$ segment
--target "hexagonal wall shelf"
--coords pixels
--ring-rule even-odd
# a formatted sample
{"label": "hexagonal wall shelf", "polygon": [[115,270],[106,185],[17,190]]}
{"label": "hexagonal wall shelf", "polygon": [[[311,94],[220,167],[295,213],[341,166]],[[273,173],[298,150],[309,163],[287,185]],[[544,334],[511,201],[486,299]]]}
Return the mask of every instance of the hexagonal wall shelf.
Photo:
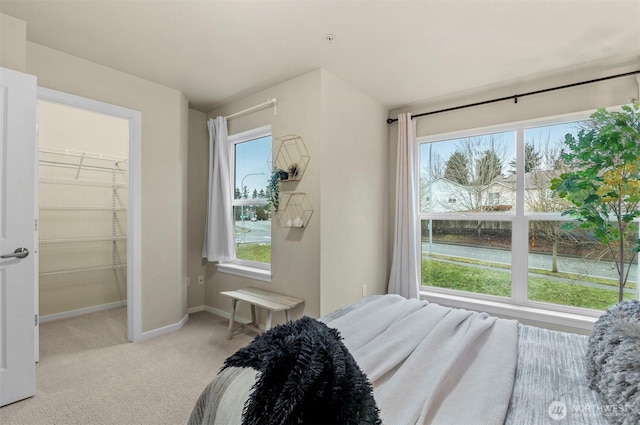
{"label": "hexagonal wall shelf", "polygon": [[273,166],[279,169],[286,171],[289,175],[288,179],[282,181],[300,181],[307,167],[310,157],[307,149],[302,138],[297,135],[292,134],[282,137],[276,138],[274,144],[274,150],[275,154],[273,158]]}
{"label": "hexagonal wall shelf", "polygon": [[297,192],[280,192],[280,208],[277,214],[281,225],[284,228],[302,228],[306,227],[313,212],[312,206],[308,198],[305,193]]}

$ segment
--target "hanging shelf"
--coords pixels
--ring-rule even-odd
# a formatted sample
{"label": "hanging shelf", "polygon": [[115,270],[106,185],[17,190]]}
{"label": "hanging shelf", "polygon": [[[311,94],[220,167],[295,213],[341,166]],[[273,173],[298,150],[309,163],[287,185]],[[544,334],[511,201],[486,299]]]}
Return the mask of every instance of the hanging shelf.
{"label": "hanging shelf", "polygon": [[297,135],[293,134],[281,137],[275,139],[274,148],[275,155],[273,158],[273,167],[288,172],[288,178],[280,181],[284,182],[291,181],[297,181],[301,180],[309,161],[310,157],[307,149],[302,138]]}
{"label": "hanging shelf", "polygon": [[40,239],[39,242],[41,244],[49,244],[72,243],[83,243],[106,242],[113,242],[127,240],[127,236],[105,236],[103,237],[76,237],[62,238]]}
{"label": "hanging shelf", "polygon": [[284,228],[305,228],[307,225],[313,213],[313,208],[306,194],[299,192],[280,192],[280,208],[277,214],[281,225]]}

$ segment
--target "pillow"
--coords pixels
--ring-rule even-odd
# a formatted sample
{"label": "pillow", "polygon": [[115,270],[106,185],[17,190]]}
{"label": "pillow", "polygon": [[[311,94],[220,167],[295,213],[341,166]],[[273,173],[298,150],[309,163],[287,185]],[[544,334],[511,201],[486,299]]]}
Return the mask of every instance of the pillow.
{"label": "pillow", "polygon": [[371,385],[368,380],[342,342],[339,332],[310,317],[304,318],[278,326],[256,337],[250,345],[241,349],[226,360],[223,369],[229,367],[251,367],[259,372],[251,394],[244,407],[242,425],[324,424],[341,424],[350,425],[381,424]]}
{"label": "pillow", "polygon": [[612,424],[640,424],[640,302],[636,300],[625,301],[606,311],[594,325],[593,333],[589,340],[587,355],[587,378],[590,387],[599,393],[603,404],[603,413]]}

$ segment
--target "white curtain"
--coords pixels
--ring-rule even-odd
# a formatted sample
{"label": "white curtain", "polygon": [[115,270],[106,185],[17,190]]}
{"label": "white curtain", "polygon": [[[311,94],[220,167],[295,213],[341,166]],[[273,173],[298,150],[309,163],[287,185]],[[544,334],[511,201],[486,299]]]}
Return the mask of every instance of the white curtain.
{"label": "white curtain", "polygon": [[416,178],[417,160],[415,138],[415,121],[411,119],[411,114],[407,113],[398,115],[398,138],[396,176],[395,227],[394,244],[391,271],[389,281],[388,292],[392,294],[398,294],[407,298],[419,298],[419,272],[420,262],[418,228],[416,193]]}
{"label": "white curtain", "polygon": [[235,244],[234,239],[234,228],[232,208],[230,161],[229,147],[227,133],[227,121],[225,117],[218,117],[208,121],[210,145],[209,158],[209,187],[203,257],[212,262],[216,261],[221,262],[229,261],[234,255]]}

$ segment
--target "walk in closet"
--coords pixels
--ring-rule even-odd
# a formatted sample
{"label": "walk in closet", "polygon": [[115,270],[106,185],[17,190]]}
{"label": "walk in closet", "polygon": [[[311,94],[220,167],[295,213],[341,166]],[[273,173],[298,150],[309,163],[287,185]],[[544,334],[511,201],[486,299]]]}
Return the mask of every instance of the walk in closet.
{"label": "walk in closet", "polygon": [[[39,307],[41,319],[45,321],[126,305],[127,295],[127,241],[128,157],[99,153],[100,145],[88,139],[97,129],[91,126],[81,131],[69,131],[69,127],[75,125],[84,126],[92,121],[74,119],[59,128],[43,128],[41,119],[38,167],[39,177]],[[79,148],[83,143],[96,150],[78,150],[59,147],[64,144]],[[43,141],[51,141],[58,146],[46,146]],[[68,112],[74,114],[91,112],[74,110]],[[113,147],[107,143],[104,150],[113,151]]]}

